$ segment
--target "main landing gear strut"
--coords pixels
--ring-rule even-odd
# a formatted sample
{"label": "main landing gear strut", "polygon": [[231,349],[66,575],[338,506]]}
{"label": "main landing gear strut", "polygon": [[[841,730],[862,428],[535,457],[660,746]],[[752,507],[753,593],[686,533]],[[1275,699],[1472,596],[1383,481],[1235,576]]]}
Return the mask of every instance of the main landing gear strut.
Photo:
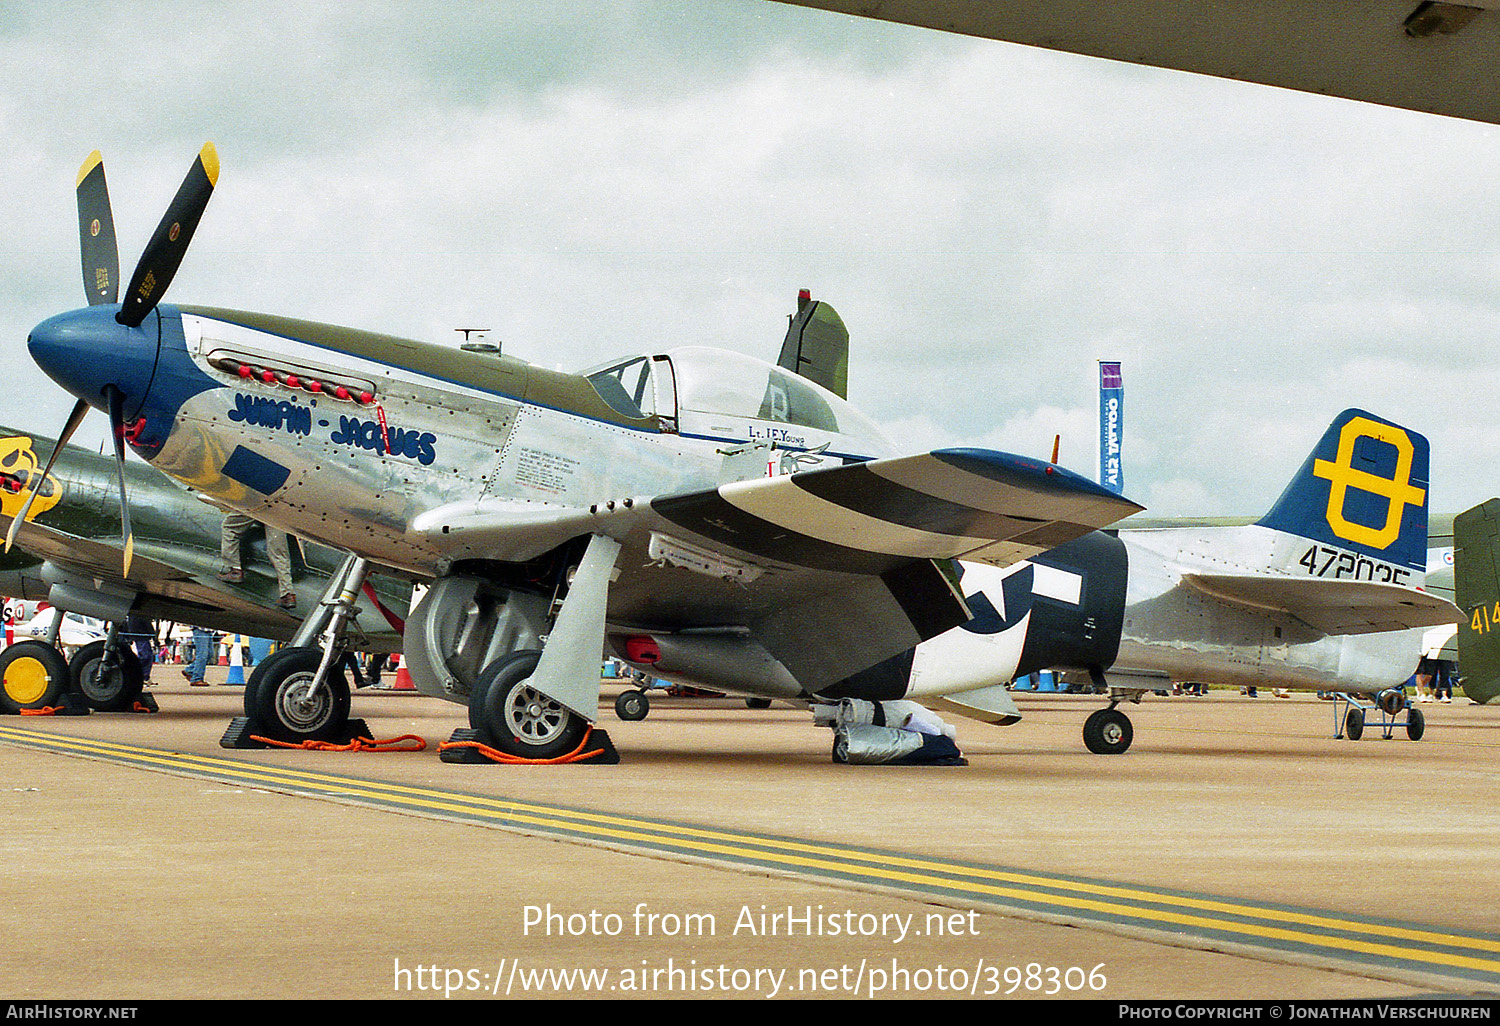
{"label": "main landing gear strut", "polygon": [[245,686],[244,707],[248,723],[242,732],[245,737],[258,735],[284,742],[349,741],[354,723],[350,719],[350,689],[345,673],[346,636],[359,612],[357,601],[369,568],[366,559],[350,554],[332,578],[314,613],[307,617],[289,645],[257,664]]}
{"label": "main landing gear strut", "polygon": [[468,703],[470,724],[478,741],[508,755],[537,760],[553,759],[576,750],[597,716],[599,697],[599,669],[609,584],[621,543],[604,535],[592,535],[541,650],[518,649],[501,656],[481,672],[470,691]]}

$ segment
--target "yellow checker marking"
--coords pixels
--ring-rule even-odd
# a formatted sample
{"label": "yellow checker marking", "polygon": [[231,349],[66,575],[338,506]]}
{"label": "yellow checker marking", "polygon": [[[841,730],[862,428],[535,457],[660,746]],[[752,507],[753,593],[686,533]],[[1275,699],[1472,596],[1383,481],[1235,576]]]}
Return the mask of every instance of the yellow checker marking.
{"label": "yellow checker marking", "polygon": [[[1341,429],[1336,462],[1314,460],[1313,474],[1331,482],[1326,518],[1334,534],[1339,538],[1376,549],[1386,549],[1399,537],[1405,506],[1409,504],[1420,507],[1425,501],[1425,491],[1411,484],[1414,444],[1405,430],[1361,417],[1353,417]],[[1356,468],[1352,465],[1355,443],[1364,436],[1394,446],[1397,451],[1397,462],[1393,478],[1387,479]],[[1387,502],[1386,525],[1378,529],[1349,521],[1342,515],[1350,487],[1385,498]]]}
{"label": "yellow checker marking", "polygon": [[[1500,960],[1436,952],[1160,910],[1085,898],[1066,898],[1017,888],[1030,886],[1175,906],[1183,908],[1407,941],[1470,948],[1500,953],[1500,940],[1355,921],[1136,889],[1043,877],[1004,870],[962,866],[890,853],[865,855],[814,843],[741,834],[479,796],[462,796],[432,789],[360,781],[308,771],[292,770],[181,753],[171,753],[0,727],[0,740],[8,735],[74,752],[108,752],[180,772],[194,768],[233,773],[236,777],[367,799],[409,796],[411,806],[438,812],[477,814],[491,809],[490,819],[504,817],[550,831],[567,830],[617,842],[652,845],[676,842],[699,853],[774,862],[791,867],[838,872],[891,883],[965,890],[970,893],[1184,926],[1191,926],[1485,972],[1500,972]],[[865,859],[881,863],[875,866],[862,864]]]}

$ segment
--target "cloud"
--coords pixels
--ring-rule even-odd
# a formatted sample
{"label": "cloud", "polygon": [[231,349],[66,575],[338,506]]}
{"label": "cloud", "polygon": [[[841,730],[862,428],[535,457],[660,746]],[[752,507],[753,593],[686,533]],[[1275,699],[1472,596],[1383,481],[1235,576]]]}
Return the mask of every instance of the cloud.
{"label": "cloud", "polygon": [[88,150],[103,148],[128,268],[205,137],[217,142],[224,164],[220,185],[170,298],[294,314],[454,345],[456,326],[485,326],[517,356],[571,369],[630,352],[706,343],[773,358],[799,286],[834,304],[852,331],[851,399],[903,438],[1043,453],[1062,432],[1065,465],[1090,472],[1096,360],[1125,362],[1127,489],[1163,514],[1259,512],[1338,411],[1355,404],[1432,434],[1436,501],[1459,508],[1494,492],[1481,445],[1455,425],[1483,420],[1500,312],[1500,208],[1480,169],[1500,164],[1500,132],[1488,126],[824,14],[774,3],[346,4],[205,5],[162,1],[121,5],[19,4],[0,23],[8,89],[0,95],[1,177],[0,323],[16,350],[16,390],[0,412],[9,424],[60,424],[68,402],[19,355],[19,341],[36,320],[81,301],[70,180]]}

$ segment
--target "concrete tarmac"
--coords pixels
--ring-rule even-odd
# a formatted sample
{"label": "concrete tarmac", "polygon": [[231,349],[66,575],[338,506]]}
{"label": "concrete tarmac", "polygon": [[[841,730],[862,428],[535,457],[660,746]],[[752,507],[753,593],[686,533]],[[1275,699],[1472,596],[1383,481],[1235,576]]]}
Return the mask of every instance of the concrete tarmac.
{"label": "concrete tarmac", "polygon": [[[1425,740],[1335,740],[1332,704],[1310,696],[1158,698],[1130,708],[1137,740],[1123,757],[1090,756],[1079,733],[1099,698],[1019,694],[1023,722],[1002,728],[954,719],[968,767],[851,767],[831,763],[831,733],[790,705],[754,712],[735,699],[657,697],[646,721],[621,723],[605,705],[600,720],[622,755],[619,766],[465,766],[440,762],[436,746],[467,721],[463,708],[403,692],[356,693],[353,709],[378,739],[417,734],[428,747],[412,754],[220,749],[241,688],[155,686],[160,713],[0,718],[0,855],[13,870],[0,921],[0,974],[7,999],[665,997],[950,997],[1130,999],[1339,999],[1500,994],[1500,911],[1489,872],[1500,819],[1500,708],[1428,704]],[[1007,888],[912,891],[912,859],[1006,873],[1070,893],[1039,905],[992,896]],[[570,810],[589,830],[551,835],[524,816],[462,822],[450,794],[532,810]],[[1312,922],[1376,931],[1329,949],[1299,943]],[[637,841],[663,820],[694,836],[689,847],[650,849]],[[1193,908],[1257,924],[1244,934],[1193,928]],[[1152,920],[1091,911],[1138,893]],[[758,838],[803,852],[796,860],[756,860]],[[884,876],[866,877],[839,861],[865,852]]]}

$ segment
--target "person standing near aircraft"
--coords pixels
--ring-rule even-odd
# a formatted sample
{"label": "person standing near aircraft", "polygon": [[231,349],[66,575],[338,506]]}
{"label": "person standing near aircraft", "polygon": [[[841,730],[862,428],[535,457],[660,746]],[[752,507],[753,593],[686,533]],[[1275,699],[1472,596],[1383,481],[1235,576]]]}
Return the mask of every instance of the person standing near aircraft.
{"label": "person standing near aircraft", "polygon": [[217,647],[217,637],[214,632],[195,626],[193,632],[194,656],[189,668],[182,671],[191,686],[206,686],[206,670],[213,653]]}
{"label": "person standing near aircraft", "polygon": [[[228,567],[217,575],[219,579],[231,583],[240,583],[243,579],[242,554],[244,538],[259,521],[245,514],[230,512],[224,517],[221,541],[221,556]],[[276,575],[278,595],[277,605],[284,609],[294,609],[297,602],[293,586],[289,541],[287,532],[263,523],[267,552]]]}
{"label": "person standing near aircraft", "polygon": [[1451,699],[1453,672],[1453,661],[1441,658],[1434,659],[1435,669],[1433,681],[1433,697],[1442,704],[1451,704]]}
{"label": "person standing near aircraft", "polygon": [[1436,660],[1425,654],[1421,658],[1417,669],[1413,677],[1414,687],[1420,703],[1429,703],[1432,699],[1432,688],[1436,673]]}
{"label": "person standing near aircraft", "polygon": [[136,654],[141,668],[143,683],[149,683],[152,666],[155,660],[155,650],[156,634],[155,625],[149,620],[137,614],[128,615],[123,626],[122,639],[128,641]]}

